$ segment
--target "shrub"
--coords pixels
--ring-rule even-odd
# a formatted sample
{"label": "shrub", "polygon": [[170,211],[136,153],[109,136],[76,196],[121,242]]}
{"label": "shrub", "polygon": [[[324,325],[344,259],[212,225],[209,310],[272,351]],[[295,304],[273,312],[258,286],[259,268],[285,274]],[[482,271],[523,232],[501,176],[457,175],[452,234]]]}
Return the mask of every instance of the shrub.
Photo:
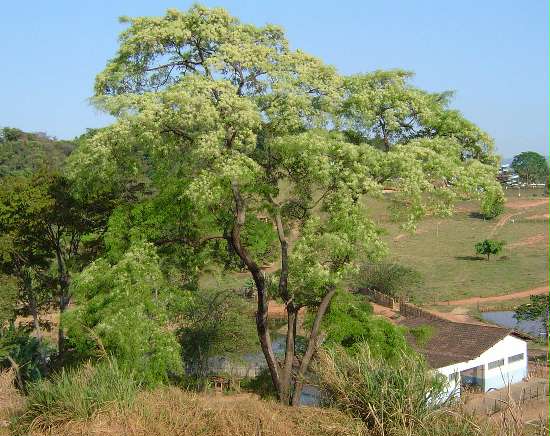
{"label": "shrub", "polygon": [[435,333],[435,328],[429,325],[423,325],[409,329],[409,331],[414,338],[417,344],[422,347],[426,345],[428,341],[432,338]]}
{"label": "shrub", "polygon": [[[393,360],[408,348],[402,330],[387,320],[372,315],[372,307],[363,295],[352,294],[348,292],[339,292],[334,296],[322,322],[322,328],[326,335],[324,346],[331,348],[335,346],[341,346],[351,353],[356,352],[358,347],[362,347],[366,343],[374,357],[379,357],[389,360]],[[306,326],[310,326],[313,322],[313,314],[308,314],[306,321]]]}
{"label": "shrub", "polygon": [[373,289],[390,296],[394,297],[408,295],[416,288],[422,285],[423,279],[419,272],[410,267],[394,263],[377,263],[373,264],[366,264],[361,267],[358,282],[359,288],[364,288]]}
{"label": "shrub", "polygon": [[64,370],[53,376],[51,380],[45,380],[29,385],[26,408],[21,418],[21,424],[44,429],[73,420],[82,420],[90,418],[99,410],[112,404],[125,408],[130,407],[139,388],[139,384],[134,374],[120,367],[115,359],[110,359],[93,366],[89,362],[75,370]]}
{"label": "shrub", "polygon": [[0,370],[9,368],[15,364],[17,367],[18,386],[21,390],[25,388],[26,383],[38,380],[43,375],[44,367],[43,362],[54,352],[54,348],[30,335],[28,330],[22,327],[17,327],[10,325],[4,328],[0,327]]}
{"label": "shrub", "polygon": [[83,359],[93,358],[106,353],[115,357],[119,364],[137,373],[143,382],[152,385],[167,382],[172,374],[182,373],[180,347],[175,335],[168,325],[169,315],[168,306],[180,303],[179,299],[185,297],[185,292],[172,290],[166,283],[160,268],[160,261],[152,245],[145,243],[135,243],[121,258],[116,264],[112,265],[104,259],[97,259],[74,280],[73,287],[79,306],[65,313],[63,321],[68,331],[68,340]]}
{"label": "shrub", "polygon": [[505,199],[501,188],[495,189],[485,192],[481,200],[480,208],[481,210],[481,214],[487,219],[492,219],[498,216],[504,212]]}
{"label": "shrub", "polygon": [[228,356],[240,354],[249,351],[255,351],[257,343],[257,335],[253,321],[253,309],[250,302],[230,291],[222,291],[204,290],[192,294],[189,303],[180,313],[181,325],[177,332],[181,347],[183,357],[188,369],[199,376],[208,374],[208,359],[217,356]]}

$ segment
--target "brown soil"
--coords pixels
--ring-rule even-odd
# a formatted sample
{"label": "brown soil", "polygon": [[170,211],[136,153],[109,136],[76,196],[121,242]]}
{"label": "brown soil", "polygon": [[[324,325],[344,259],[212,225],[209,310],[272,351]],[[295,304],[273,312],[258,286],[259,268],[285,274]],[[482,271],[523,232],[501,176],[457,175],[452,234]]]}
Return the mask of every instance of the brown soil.
{"label": "brown soil", "polygon": [[543,243],[548,244],[548,234],[539,234],[527,238],[517,242],[507,245],[507,248],[511,248],[536,245],[540,243]]}
{"label": "brown soil", "polygon": [[525,218],[525,219],[530,220],[534,220],[539,219],[543,220],[546,219],[546,220],[550,219],[550,214],[541,214],[537,215],[532,215]]}
{"label": "brown soil", "polygon": [[446,305],[461,306],[473,305],[478,303],[495,302],[504,301],[528,297],[531,295],[535,295],[546,294],[549,292],[549,284],[542,286],[523,291],[507,294],[495,296],[485,297],[473,297],[459,300],[443,301],[436,304]]}
{"label": "brown soil", "polygon": [[493,236],[498,230],[500,228],[513,218],[522,214],[524,212],[518,212],[516,213],[509,213],[502,215],[491,231],[490,236]]}
{"label": "brown soil", "polygon": [[544,205],[549,203],[549,198],[542,198],[544,199],[528,200],[508,200],[506,203],[506,207],[513,209],[525,209],[539,206]]}

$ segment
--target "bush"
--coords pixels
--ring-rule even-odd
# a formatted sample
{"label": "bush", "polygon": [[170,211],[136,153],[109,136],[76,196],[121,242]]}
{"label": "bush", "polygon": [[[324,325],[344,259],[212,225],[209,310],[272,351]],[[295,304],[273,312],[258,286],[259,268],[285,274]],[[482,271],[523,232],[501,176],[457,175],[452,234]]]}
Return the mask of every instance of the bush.
{"label": "bush", "polygon": [[359,288],[363,288],[372,289],[387,295],[394,297],[409,295],[415,289],[422,285],[423,279],[420,273],[412,268],[395,263],[376,263],[374,264],[366,264],[362,266],[360,270],[358,284]]}
{"label": "bush", "polygon": [[17,327],[11,325],[5,328],[0,328],[0,370],[10,368],[14,362],[17,366],[17,370],[18,388],[24,389],[26,384],[40,379],[45,369],[43,365],[50,355],[54,353],[54,348],[43,342],[41,342],[35,337],[30,335],[28,330],[22,327]]}
{"label": "bush", "polygon": [[129,407],[139,389],[139,384],[134,374],[120,367],[115,359],[110,359],[93,366],[89,363],[74,370],[62,371],[49,380],[45,380],[29,385],[27,400],[27,406],[21,418],[21,423],[31,426],[44,429],[74,420],[82,420],[90,418],[98,411],[107,406],[114,404],[123,408]]}
{"label": "bush", "polygon": [[63,322],[68,332],[68,341],[82,359],[97,358],[97,356],[107,354],[115,357],[120,365],[135,372],[145,384],[154,385],[168,382],[171,375],[182,373],[181,352],[175,333],[168,327],[169,313],[168,306],[183,303],[179,300],[185,298],[186,292],[171,289],[166,283],[160,268],[160,261],[152,244],[136,243],[122,256],[118,263],[112,265],[104,259],[97,259],[74,280],[73,288],[79,306],[64,313]]}
{"label": "bush", "polygon": [[[339,292],[333,298],[322,322],[322,329],[326,334],[324,346],[330,348],[341,346],[352,354],[367,343],[373,357],[380,357],[387,360],[393,360],[408,349],[406,341],[402,330],[386,319],[373,316],[372,307],[363,295],[352,294],[348,292]],[[311,326],[315,314],[308,314],[306,321],[306,326]]]}
{"label": "bush", "polygon": [[481,214],[487,219],[492,219],[498,216],[504,212],[505,199],[501,188],[495,189],[485,192],[481,200],[480,208],[481,210]]}
{"label": "bush", "polygon": [[352,356],[340,349],[320,352],[317,370],[325,401],[329,404],[363,421],[368,428],[376,434],[392,434],[397,427],[412,427],[427,417],[442,394],[445,382],[442,377],[434,376],[419,356],[411,354],[402,354],[400,358],[392,364],[383,359],[373,357],[367,346]]}

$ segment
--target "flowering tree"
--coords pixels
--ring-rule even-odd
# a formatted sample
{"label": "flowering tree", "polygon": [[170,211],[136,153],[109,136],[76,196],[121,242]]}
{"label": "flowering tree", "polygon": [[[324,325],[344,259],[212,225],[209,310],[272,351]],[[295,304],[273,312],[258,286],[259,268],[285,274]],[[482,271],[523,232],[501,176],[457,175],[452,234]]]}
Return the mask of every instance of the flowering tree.
{"label": "flowering tree", "polygon": [[[303,378],[319,343],[321,320],[336,290],[362,259],[377,260],[387,251],[379,237],[380,231],[368,217],[368,196],[381,196],[383,187],[393,187],[394,212],[410,227],[425,214],[450,214],[454,200],[467,196],[478,196],[496,185],[490,144],[485,144],[486,136],[466,135],[464,126],[473,127],[455,112],[446,109],[446,99],[411,89],[401,73],[388,73],[382,84],[396,83],[417,98],[414,103],[398,92],[392,99],[400,108],[372,118],[368,112],[372,94],[383,102],[388,98],[386,90],[370,86],[369,78],[343,78],[332,67],[299,50],[291,50],[280,27],[270,25],[258,27],[242,23],[223,10],[195,6],[185,13],[170,9],[164,17],[123,18],[128,27],[121,35],[119,51],[95,80],[96,105],[117,117],[117,122],[94,135],[73,154],[70,163],[75,183],[101,190],[105,186],[122,186],[144,174],[151,183],[153,195],[170,195],[176,203],[185,200],[185,207],[163,242],[207,249],[224,247],[236,255],[254,280],[257,295],[256,330],[280,401],[298,405]],[[272,223],[280,269],[270,276],[250,247],[259,221]],[[273,353],[268,325],[268,298],[277,297],[285,303],[288,324],[285,356],[280,362]],[[295,343],[298,310],[305,306],[316,312],[305,352],[297,357]],[[383,125],[392,125],[386,136],[388,147],[377,147]],[[398,131],[399,121],[415,127]]]}

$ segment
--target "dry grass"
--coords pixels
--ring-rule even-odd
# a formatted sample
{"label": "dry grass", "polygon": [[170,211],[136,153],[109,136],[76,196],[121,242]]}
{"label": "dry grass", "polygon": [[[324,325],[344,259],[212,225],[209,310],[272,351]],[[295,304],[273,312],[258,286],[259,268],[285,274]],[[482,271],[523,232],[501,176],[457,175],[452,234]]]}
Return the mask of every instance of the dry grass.
{"label": "dry grass", "polygon": [[11,369],[6,371],[0,371],[0,436],[9,435],[10,433],[8,427],[11,418],[15,415],[21,412],[24,406],[24,399],[16,388],[14,383],[15,377],[14,371]]}
{"label": "dry grass", "polygon": [[166,388],[140,394],[131,408],[125,410],[112,406],[97,413],[89,421],[71,422],[48,429],[32,428],[26,434],[37,436],[68,436],[72,435],[87,436],[195,436],[199,435],[210,436],[304,436],[308,435],[331,436],[358,436],[367,434],[361,424],[340,412],[334,410],[303,407],[299,408],[286,407],[273,402],[262,401],[246,395],[228,396],[210,396],[193,394],[174,388]]}

